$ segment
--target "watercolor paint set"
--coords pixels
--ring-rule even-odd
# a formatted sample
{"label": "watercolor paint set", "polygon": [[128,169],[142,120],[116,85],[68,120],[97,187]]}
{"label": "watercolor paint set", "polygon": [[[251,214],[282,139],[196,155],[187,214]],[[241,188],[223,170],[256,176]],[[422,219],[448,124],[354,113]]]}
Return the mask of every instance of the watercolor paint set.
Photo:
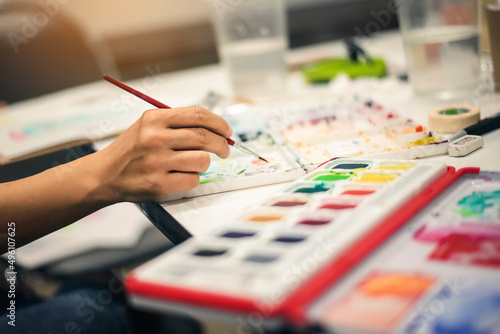
{"label": "watercolor paint set", "polygon": [[335,96],[314,98],[308,98],[270,103],[265,107],[236,105],[226,108],[222,115],[233,128],[235,135],[249,148],[271,162],[267,164],[232,148],[229,159],[221,159],[212,154],[212,162],[208,171],[200,176],[200,185],[189,191],[170,194],[160,199],[161,202],[265,185],[295,180],[318,165],[334,157],[360,157],[403,159],[412,159],[446,153],[448,145],[435,144],[443,139],[429,131],[424,127],[372,101],[356,97],[341,99]]}
{"label": "watercolor paint set", "polygon": [[240,217],[210,234],[191,239],[133,271],[125,283],[131,300],[136,307],[159,310],[184,310],[192,308],[213,314],[258,314],[266,322],[313,328],[320,333],[498,333],[500,323],[500,173],[481,172],[476,168],[467,168],[457,171],[440,162],[343,158],[331,160],[245,211]]}
{"label": "watercolor paint set", "polygon": [[[333,159],[308,174],[285,186],[281,191],[249,208],[235,221],[229,221],[220,229],[210,234],[190,239],[136,271],[129,281],[129,288],[133,295],[156,298],[158,292],[164,291],[163,296],[170,296],[171,290],[182,291],[201,304],[210,303],[211,298],[206,299],[205,294],[217,296],[239,311],[247,311],[271,301],[276,310],[280,309],[297,288],[322,266],[342,255],[348,247],[373,231],[393,213],[446,172],[446,164],[417,161],[354,159]],[[297,265],[302,268],[302,274],[296,275],[292,269]],[[199,291],[199,298],[194,298]],[[153,290],[148,291],[149,284]]]}

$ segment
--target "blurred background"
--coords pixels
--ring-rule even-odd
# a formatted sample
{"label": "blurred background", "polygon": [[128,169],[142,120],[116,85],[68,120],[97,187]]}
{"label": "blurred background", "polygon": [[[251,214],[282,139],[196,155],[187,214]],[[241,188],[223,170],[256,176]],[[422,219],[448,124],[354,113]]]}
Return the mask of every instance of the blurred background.
{"label": "blurred background", "polygon": [[[84,83],[99,80],[103,72],[115,75],[124,81],[160,72],[169,72],[218,62],[217,54],[207,0],[150,0],[146,1],[120,0],[0,0],[0,28],[2,39],[0,54],[0,100],[10,103]],[[294,48],[356,35],[355,27],[364,28],[367,22],[374,20],[374,13],[386,9],[392,0],[287,0],[287,8],[290,47]],[[381,29],[397,29],[397,18],[393,15],[390,22]],[[218,0],[223,4],[235,0]]]}

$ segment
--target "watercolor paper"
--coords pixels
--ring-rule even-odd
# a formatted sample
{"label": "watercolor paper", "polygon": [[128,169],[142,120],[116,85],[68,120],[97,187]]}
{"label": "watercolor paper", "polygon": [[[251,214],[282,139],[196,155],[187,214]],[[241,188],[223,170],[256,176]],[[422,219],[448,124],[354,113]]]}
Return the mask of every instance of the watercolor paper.
{"label": "watercolor paper", "polygon": [[[52,95],[14,104],[3,111],[0,123],[0,156],[4,159],[13,159],[35,152],[78,140],[84,140],[93,141],[116,135],[124,131],[138,119],[147,108],[143,108],[145,103],[138,103],[127,105],[121,105],[112,90],[103,89],[103,94],[90,96],[83,94],[69,97],[64,100],[53,99]],[[64,95],[68,93],[62,92],[54,95]]]}
{"label": "watercolor paper", "polygon": [[200,184],[192,190],[170,194],[160,199],[161,202],[183,198],[187,198],[258,186],[295,180],[305,174],[306,170],[268,134],[261,134],[252,139],[243,143],[246,147],[264,157],[269,163],[263,161],[240,151],[232,147],[230,156],[226,159],[219,158],[211,153],[211,163],[209,169],[204,173],[200,175]]}

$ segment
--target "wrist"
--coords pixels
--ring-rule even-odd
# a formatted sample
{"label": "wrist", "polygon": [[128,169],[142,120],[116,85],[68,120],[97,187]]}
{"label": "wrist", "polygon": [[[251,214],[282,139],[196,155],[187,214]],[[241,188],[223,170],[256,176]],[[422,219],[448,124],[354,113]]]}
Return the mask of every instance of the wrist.
{"label": "wrist", "polygon": [[82,189],[82,201],[94,205],[103,207],[117,203],[118,201],[108,181],[108,171],[105,165],[103,158],[99,152],[97,152],[81,158],[70,163],[76,165],[72,166],[68,166],[78,169],[75,175],[79,175],[78,188]]}

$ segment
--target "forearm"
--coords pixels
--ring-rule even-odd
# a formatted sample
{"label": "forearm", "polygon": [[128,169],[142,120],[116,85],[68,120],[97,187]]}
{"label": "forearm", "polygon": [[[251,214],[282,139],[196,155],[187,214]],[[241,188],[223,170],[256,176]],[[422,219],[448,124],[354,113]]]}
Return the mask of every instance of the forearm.
{"label": "forearm", "polygon": [[108,188],[101,181],[102,168],[99,164],[98,155],[93,154],[63,165],[59,166],[27,178],[12,182],[0,184],[0,254],[5,253],[7,246],[6,241],[7,225],[11,222],[15,223],[17,248],[47,234],[74,222],[83,217],[103,207],[114,203],[114,199]]}

